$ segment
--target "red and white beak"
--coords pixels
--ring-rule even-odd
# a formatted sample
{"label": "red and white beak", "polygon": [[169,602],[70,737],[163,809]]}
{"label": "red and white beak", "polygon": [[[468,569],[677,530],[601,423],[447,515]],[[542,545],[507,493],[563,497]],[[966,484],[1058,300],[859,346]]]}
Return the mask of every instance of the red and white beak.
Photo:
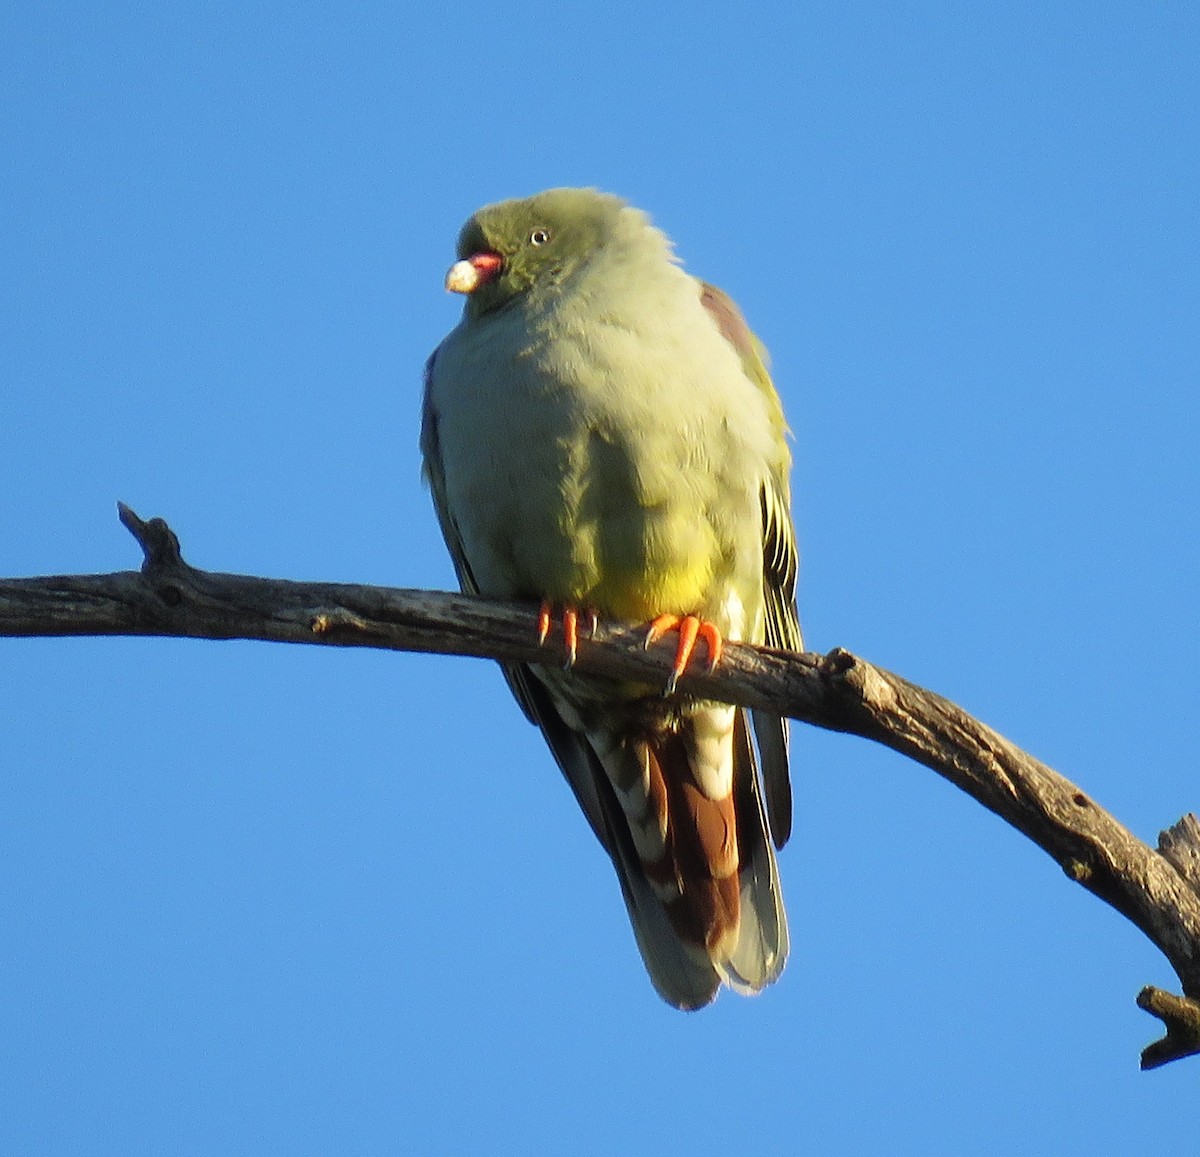
{"label": "red and white beak", "polygon": [[499,274],[503,264],[502,256],[494,252],[484,251],[458,261],[449,269],[445,281],[445,287],[448,291],[468,295],[495,279]]}

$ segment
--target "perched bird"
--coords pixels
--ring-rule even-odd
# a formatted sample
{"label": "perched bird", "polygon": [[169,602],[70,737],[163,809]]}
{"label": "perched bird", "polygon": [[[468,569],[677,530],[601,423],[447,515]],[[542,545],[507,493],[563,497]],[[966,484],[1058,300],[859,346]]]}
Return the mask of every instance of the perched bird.
{"label": "perched bird", "polygon": [[[639,210],[596,190],[564,188],[484,207],[465,223],[445,286],[467,296],[462,320],[429,358],[420,444],[439,522],[464,591],[542,604],[541,639],[560,619],[570,656],[593,615],[650,623],[648,639],[678,631],[676,677],[692,661],[693,647],[715,664],[724,638],[802,650],[794,599],[797,558],[790,513],[785,419],[765,366],[765,352],[727,295],[683,271],[668,240]],[[507,665],[504,673],[525,714],[538,725],[618,875],[638,945],[656,991],[670,1004],[690,1010],[711,1002],[722,982],[743,993],[755,993],[780,976],[789,947],[774,848],[783,846],[792,826],[786,720],[754,711],[755,756],[745,710],[658,687],[620,683],[582,675],[568,667]]]}

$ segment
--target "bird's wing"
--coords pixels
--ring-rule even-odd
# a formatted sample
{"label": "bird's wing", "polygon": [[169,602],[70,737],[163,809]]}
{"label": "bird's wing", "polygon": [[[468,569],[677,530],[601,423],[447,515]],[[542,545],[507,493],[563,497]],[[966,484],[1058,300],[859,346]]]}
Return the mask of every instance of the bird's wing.
{"label": "bird's wing", "polygon": [[436,515],[462,591],[471,594],[478,594],[479,590],[470,569],[464,550],[460,533],[449,508],[437,423],[437,415],[432,402],[432,377],[440,346],[427,359],[424,371],[423,385],[422,418],[419,443],[423,459],[423,473],[431,491]]}
{"label": "bird's wing", "polygon": [[[769,478],[764,483],[760,494],[763,514],[764,587],[766,609],[766,642],[768,646],[799,652],[804,650],[795,599],[797,559],[794,531],[786,500],[786,488],[781,492],[778,483]],[[782,848],[789,838],[792,824],[792,798],[789,773],[788,735],[789,723],[786,718],[760,710],[753,710],[752,721],[762,763],[764,792],[773,840],[778,848]]]}
{"label": "bird's wing", "polygon": [[[613,847],[594,771],[594,757],[586,740],[567,726],[526,664],[501,664],[501,668],[510,689],[527,718],[540,728],[592,829],[606,850],[613,856]],[[438,350],[434,350],[425,366],[420,446],[424,462],[423,470],[431,491],[438,521],[462,591],[475,596],[480,593],[464,549],[461,536],[448,503],[435,409],[432,400],[431,382]]]}
{"label": "bird's wing", "polygon": [[781,975],[789,950],[789,939],[776,858],[767,835],[768,828],[759,791],[754,752],[746,724],[745,713],[738,711],[735,722],[733,791],[737,821],[741,915],[738,943],[728,962],[725,977],[732,987],[744,993],[757,992]]}
{"label": "bird's wing", "polygon": [[[762,519],[763,568],[767,645],[798,652],[804,650],[795,599],[798,554],[791,514],[786,462],[781,462],[762,480],[760,495]],[[723,335],[738,354],[744,371],[760,390],[772,424],[782,442],[787,432],[781,404],[768,372],[766,350],[748,326],[733,300],[716,286],[700,282],[701,301]],[[780,716],[757,710],[752,712],[753,726],[759,750],[764,793],[772,837],[777,847],[782,848],[790,835],[792,820],[792,799],[788,765],[788,721]]]}

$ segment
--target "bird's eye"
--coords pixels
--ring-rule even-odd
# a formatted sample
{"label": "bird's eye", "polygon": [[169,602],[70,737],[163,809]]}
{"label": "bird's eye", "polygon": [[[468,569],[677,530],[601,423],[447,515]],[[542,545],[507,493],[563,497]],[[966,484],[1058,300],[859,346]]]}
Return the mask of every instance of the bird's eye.
{"label": "bird's eye", "polygon": [[532,231],[529,237],[529,244],[536,246],[540,246],[546,244],[550,239],[550,235],[549,231],[543,228],[539,228]]}

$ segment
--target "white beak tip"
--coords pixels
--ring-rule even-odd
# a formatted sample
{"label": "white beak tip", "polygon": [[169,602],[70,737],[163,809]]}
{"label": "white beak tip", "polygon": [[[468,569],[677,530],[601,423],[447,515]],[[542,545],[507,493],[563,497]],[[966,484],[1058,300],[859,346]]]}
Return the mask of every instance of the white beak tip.
{"label": "white beak tip", "polygon": [[469,295],[477,289],[481,282],[480,272],[471,261],[465,259],[456,262],[450,267],[445,279],[445,287],[447,291]]}

